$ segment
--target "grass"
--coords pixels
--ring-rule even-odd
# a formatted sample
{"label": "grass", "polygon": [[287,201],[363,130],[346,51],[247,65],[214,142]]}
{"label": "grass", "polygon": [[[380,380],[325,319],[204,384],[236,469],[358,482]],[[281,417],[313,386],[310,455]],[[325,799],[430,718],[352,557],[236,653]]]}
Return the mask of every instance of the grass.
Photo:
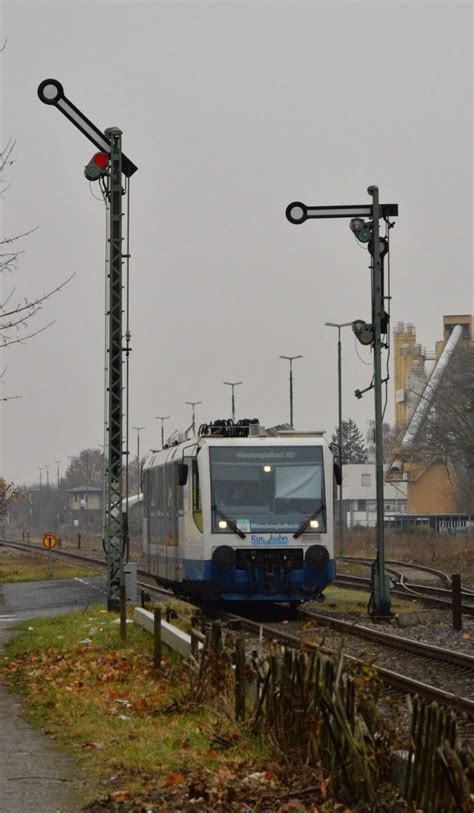
{"label": "grass", "polygon": [[[309,605],[314,611],[323,613],[332,614],[336,612],[340,614],[367,616],[367,608],[369,597],[369,593],[365,591],[354,589],[330,585],[324,590],[325,602],[314,602]],[[392,613],[397,614],[408,610],[412,611],[422,609],[421,605],[417,602],[412,600],[406,601],[392,595],[391,602],[391,607]]]}
{"label": "grass", "polygon": [[[167,651],[160,672],[155,671],[152,658],[152,637],[134,624],[127,624],[127,642],[121,642],[116,618],[98,607],[84,611],[19,624],[17,636],[10,641],[0,668],[0,673],[7,683],[26,698],[31,718],[62,746],[75,755],[91,783],[91,798],[104,788],[128,796],[143,792],[144,787],[166,787],[179,784],[190,771],[203,770],[217,771],[226,766],[233,769],[244,764],[261,765],[267,755],[261,743],[250,740],[223,711],[221,698],[219,708],[211,702],[198,706],[193,701],[189,672],[180,660]],[[222,741],[231,745],[222,751]]]}
{"label": "grass", "polygon": [[[474,579],[474,534],[460,534],[454,535],[434,533],[430,529],[418,528],[411,531],[385,531],[385,544],[386,558],[411,562],[435,568],[449,573],[454,572],[460,572],[467,578]],[[351,556],[366,556],[373,559],[375,554],[375,529],[346,532],[344,540],[344,554]]]}
{"label": "grass", "polygon": [[[28,553],[19,553],[3,548],[0,552],[0,584],[44,580],[48,580],[48,561],[45,555],[32,555]],[[66,579],[78,577],[89,576],[95,572],[90,569],[74,565],[54,559],[52,565],[52,579]]]}

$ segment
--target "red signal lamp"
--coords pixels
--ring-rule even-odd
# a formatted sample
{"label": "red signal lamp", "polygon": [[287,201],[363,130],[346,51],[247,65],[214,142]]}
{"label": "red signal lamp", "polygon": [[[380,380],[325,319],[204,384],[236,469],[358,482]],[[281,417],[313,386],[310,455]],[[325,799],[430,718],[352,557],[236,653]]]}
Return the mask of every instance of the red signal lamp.
{"label": "red signal lamp", "polygon": [[96,152],[86,166],[84,170],[85,177],[90,181],[96,181],[107,174],[109,163],[109,156],[104,152]]}

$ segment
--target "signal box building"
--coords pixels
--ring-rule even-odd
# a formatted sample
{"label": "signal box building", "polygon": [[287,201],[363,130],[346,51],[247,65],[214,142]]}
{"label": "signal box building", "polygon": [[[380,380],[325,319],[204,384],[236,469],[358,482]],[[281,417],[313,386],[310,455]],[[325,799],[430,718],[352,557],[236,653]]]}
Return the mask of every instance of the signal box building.
{"label": "signal box building", "polygon": [[69,498],[69,505],[74,523],[78,527],[96,527],[100,526],[102,519],[103,497],[102,489],[89,486],[81,486],[68,490]]}

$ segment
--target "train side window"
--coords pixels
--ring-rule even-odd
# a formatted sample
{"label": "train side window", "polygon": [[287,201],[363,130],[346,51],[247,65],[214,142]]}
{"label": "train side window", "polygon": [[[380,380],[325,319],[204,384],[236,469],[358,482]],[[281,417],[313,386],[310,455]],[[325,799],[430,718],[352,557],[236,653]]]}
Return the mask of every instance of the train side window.
{"label": "train side window", "polygon": [[193,517],[198,530],[202,533],[203,528],[202,509],[201,496],[199,480],[199,472],[196,458],[192,462],[192,491],[193,513]]}

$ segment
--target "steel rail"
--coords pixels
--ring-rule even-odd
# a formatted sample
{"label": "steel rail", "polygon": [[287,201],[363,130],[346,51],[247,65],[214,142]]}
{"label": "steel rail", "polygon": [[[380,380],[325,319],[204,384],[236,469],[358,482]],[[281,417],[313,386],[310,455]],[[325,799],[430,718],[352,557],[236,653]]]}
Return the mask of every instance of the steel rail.
{"label": "steel rail", "polygon": [[[401,588],[396,587],[391,589],[391,594],[404,598],[418,599],[428,605],[445,609],[452,609],[452,601],[438,597],[436,597],[436,591],[442,588],[434,588],[433,595],[429,595],[429,586],[424,586],[423,592],[419,592],[415,589],[416,585],[411,586],[401,581]],[[338,574],[334,582],[335,586],[351,586],[356,589],[367,590],[370,588],[370,578],[361,576],[354,576],[347,574]],[[474,606],[470,604],[462,604],[462,613],[466,615],[474,615]],[[462,590],[462,598],[469,601],[474,599],[474,594]]]}
{"label": "steel rail", "polygon": [[324,625],[346,634],[365,639],[394,648],[465,668],[474,672],[474,656],[407,638],[377,629],[370,628],[364,625],[333,618],[324,614],[314,612],[306,609],[298,610],[300,615],[313,619]]}
{"label": "steel rail", "polygon": [[[474,700],[466,698],[398,673],[380,666],[373,665],[384,682],[393,688],[408,694],[417,694],[427,698],[450,706],[469,717],[474,719]],[[297,647],[301,647],[301,641],[297,636],[277,630],[273,627],[267,627],[232,614],[223,613],[219,616],[228,619],[251,631],[258,637],[262,631],[268,638]],[[336,651],[305,640],[304,644],[306,648],[322,651],[334,655]],[[344,658],[353,663],[364,663],[361,659],[343,652]]]}
{"label": "steel rail", "polygon": [[[399,560],[390,560],[386,559],[386,564],[399,566],[411,569],[423,571],[435,576],[446,583],[451,588],[451,577],[444,572],[428,566],[417,564],[413,562],[407,562]],[[343,561],[372,565],[373,560],[367,557],[358,557],[345,555],[342,557]]]}

